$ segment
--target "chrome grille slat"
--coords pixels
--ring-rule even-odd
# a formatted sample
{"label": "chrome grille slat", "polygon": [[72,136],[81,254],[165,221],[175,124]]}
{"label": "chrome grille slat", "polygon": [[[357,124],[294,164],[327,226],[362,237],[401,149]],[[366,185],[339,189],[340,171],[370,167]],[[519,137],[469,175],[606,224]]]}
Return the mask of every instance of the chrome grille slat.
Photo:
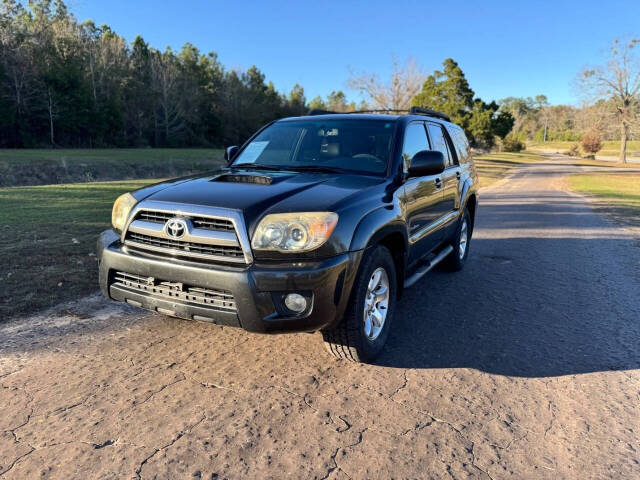
{"label": "chrome grille slat", "polygon": [[[196,228],[211,230],[229,231],[234,232],[235,230],[232,222],[228,220],[211,218],[196,216],[188,216]],[[170,219],[176,215],[172,213],[146,210],[142,210],[137,214],[136,219],[156,223],[164,224]]]}
{"label": "chrome grille slat", "polygon": [[174,216],[170,213],[150,211],[143,210],[138,213],[136,217],[138,219],[145,220],[151,222],[164,224],[164,223]]}
{"label": "chrome grille slat", "polygon": [[[183,242],[191,242],[217,246],[234,247],[239,246],[237,237],[234,232],[196,228],[189,228],[188,232],[178,241]],[[129,225],[128,232],[164,239],[167,238],[165,233],[164,224],[157,223],[144,220],[135,220]]]}
{"label": "chrome grille slat", "polygon": [[123,287],[141,292],[145,292],[153,296],[180,300],[226,311],[237,311],[234,296],[229,292],[224,290],[210,289],[207,288],[182,285],[182,290],[176,287],[170,282],[123,272],[115,272],[112,285]]}
{"label": "chrome grille slat", "polygon": [[228,257],[231,259],[244,259],[243,250],[239,247],[234,247],[220,246],[174,240],[150,236],[133,232],[128,232],[126,237],[125,244],[129,240],[142,248],[146,245],[175,251],[179,254],[182,253],[188,256],[189,254],[208,255],[218,257]]}
{"label": "chrome grille slat", "polygon": [[213,219],[209,219],[201,217],[191,217],[192,222],[196,228],[215,230],[230,231],[235,231],[232,223],[228,221],[224,220]]}

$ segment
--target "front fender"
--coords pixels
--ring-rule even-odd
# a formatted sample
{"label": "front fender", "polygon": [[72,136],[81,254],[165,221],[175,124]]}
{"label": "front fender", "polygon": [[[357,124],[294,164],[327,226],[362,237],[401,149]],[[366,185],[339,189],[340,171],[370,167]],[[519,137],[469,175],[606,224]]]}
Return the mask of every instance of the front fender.
{"label": "front fender", "polygon": [[360,250],[365,248],[370,245],[374,244],[386,236],[392,233],[401,233],[406,243],[408,239],[406,226],[400,208],[397,206],[387,206],[378,208],[370,212],[360,221],[355,230],[350,246],[350,251]]}
{"label": "front fender", "polygon": [[464,183],[460,197],[460,207],[459,212],[463,212],[471,195],[476,193],[477,189],[474,184],[473,179],[469,178]]}

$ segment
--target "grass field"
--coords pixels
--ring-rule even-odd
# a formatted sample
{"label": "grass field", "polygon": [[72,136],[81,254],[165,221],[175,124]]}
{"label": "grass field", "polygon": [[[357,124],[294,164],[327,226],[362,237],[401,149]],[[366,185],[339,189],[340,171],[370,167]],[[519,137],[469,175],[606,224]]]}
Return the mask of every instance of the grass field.
{"label": "grass field", "polygon": [[575,175],[569,178],[569,185],[574,191],[592,196],[597,200],[600,207],[607,213],[611,215],[617,220],[625,224],[640,227],[640,174],[629,173],[617,174],[598,174]]}
{"label": "grass field", "polygon": [[544,160],[540,155],[528,153],[498,153],[490,154],[474,157],[480,180],[480,187],[486,187],[491,185],[505,176],[513,167],[523,164],[535,163]]}
{"label": "grass field", "polygon": [[[0,272],[0,319],[15,314],[35,311],[97,290],[97,261],[94,253],[96,240],[100,232],[109,227],[112,204],[119,195],[157,180],[137,180],[0,188],[0,264],[4,267]],[[518,154],[499,154],[480,157],[477,162],[482,184],[486,185],[500,178],[511,168],[519,164],[537,161],[537,156]],[[136,163],[167,161],[171,155],[202,161],[204,153],[188,150],[158,152],[148,157],[136,155]],[[97,165],[121,165],[117,162],[128,162],[126,151],[95,152],[90,161]],[[34,156],[34,151],[21,151],[10,157],[12,162],[29,162],[32,157],[39,161],[45,157]],[[83,155],[74,150],[71,156],[74,162],[82,162]],[[0,157],[7,154],[2,150]]]}
{"label": "grass field", "polygon": [[[35,311],[97,290],[97,261],[94,253],[96,240],[100,232],[109,227],[112,204],[118,195],[158,180],[146,179],[120,181],[0,188],[0,263],[3,267],[0,271],[0,320],[10,315]],[[515,166],[542,161],[543,157],[528,153],[501,153],[476,157],[481,186],[487,186],[502,178]],[[105,152],[92,158],[97,165],[127,160],[125,151],[109,151],[116,156],[112,158]],[[182,151],[164,151],[160,155],[171,153],[181,158],[203,159],[194,150]],[[33,152],[19,152],[23,162],[28,162]],[[148,162],[156,162],[163,157],[155,155],[148,158]],[[634,202],[640,202],[636,191]],[[137,162],[144,162],[143,158],[137,157]],[[10,161],[17,161],[18,155]],[[624,197],[627,203],[631,197]],[[76,155],[74,161],[80,161]]]}
{"label": "grass field", "polygon": [[[580,148],[580,141],[554,141],[556,142],[532,143],[527,145],[527,151],[543,153],[546,152],[555,152],[562,153],[567,151],[572,147],[570,146],[577,144]],[[620,141],[602,141],[603,147],[596,155],[616,157],[619,155],[620,145]],[[640,157],[640,141],[629,141],[627,144],[627,155],[631,157]]]}
{"label": "grass field", "polygon": [[223,150],[217,149],[142,149],[44,149],[18,150],[0,149],[0,187],[14,186],[56,184],[82,182],[144,178],[163,178],[191,174],[212,169],[223,163]]}
{"label": "grass field", "polygon": [[0,320],[11,314],[38,310],[64,300],[92,292],[97,289],[97,261],[94,253],[98,233],[109,227],[112,204],[118,195],[152,182],[148,180],[7,188],[0,188],[0,266]]}

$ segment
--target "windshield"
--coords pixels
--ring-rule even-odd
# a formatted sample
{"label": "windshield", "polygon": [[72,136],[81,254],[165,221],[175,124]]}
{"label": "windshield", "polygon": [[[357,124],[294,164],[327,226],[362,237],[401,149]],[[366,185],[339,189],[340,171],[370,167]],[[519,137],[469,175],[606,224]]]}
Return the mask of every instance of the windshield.
{"label": "windshield", "polygon": [[390,155],[394,121],[384,120],[343,119],[338,120],[319,119],[315,120],[277,122],[265,129],[245,147],[234,161],[232,165],[250,164],[289,169],[320,169],[349,171],[363,173],[380,174],[385,173]]}

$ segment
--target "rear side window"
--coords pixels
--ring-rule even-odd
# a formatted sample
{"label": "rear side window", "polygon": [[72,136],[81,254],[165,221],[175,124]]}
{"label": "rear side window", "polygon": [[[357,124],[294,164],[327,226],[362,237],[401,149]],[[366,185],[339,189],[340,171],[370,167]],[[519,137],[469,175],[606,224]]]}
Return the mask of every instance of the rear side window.
{"label": "rear side window", "polygon": [[447,129],[454,144],[459,162],[462,163],[469,161],[470,157],[470,146],[465,134],[461,128],[457,127],[453,127],[449,126]]}
{"label": "rear side window", "polygon": [[422,123],[412,123],[406,128],[405,133],[403,147],[404,170],[407,171],[411,160],[416,153],[420,151],[429,149],[429,145],[424,126]]}
{"label": "rear side window", "polygon": [[440,151],[442,152],[446,162],[446,165],[449,166],[453,164],[453,160],[446,141],[442,127],[440,125],[432,124],[428,124],[429,137],[431,141],[432,150]]}

